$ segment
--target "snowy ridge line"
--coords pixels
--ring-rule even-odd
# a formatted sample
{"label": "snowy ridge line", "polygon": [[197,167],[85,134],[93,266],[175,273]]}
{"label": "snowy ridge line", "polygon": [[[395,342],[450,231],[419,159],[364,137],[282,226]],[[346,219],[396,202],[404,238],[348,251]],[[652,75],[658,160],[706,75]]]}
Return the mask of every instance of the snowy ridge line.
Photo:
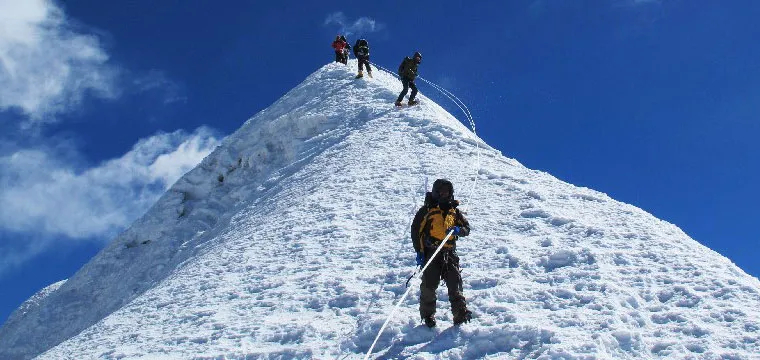
{"label": "snowy ridge line", "polygon": [[[465,114],[470,124],[473,133],[477,138],[476,126],[471,113],[462,100],[452,93],[444,88],[420,76],[417,76],[422,80],[441,92],[456,104]],[[477,170],[473,182],[469,189],[465,198],[471,198],[472,194],[475,190],[477,186],[477,173],[481,167],[480,158],[481,153],[479,144],[476,141],[475,145],[477,150],[476,157],[477,157],[476,164],[476,168]],[[466,204],[464,208],[468,208]]]}
{"label": "snowy ridge line", "polygon": [[471,113],[465,103],[455,95],[449,91],[442,87],[426,79],[421,76],[418,76],[421,80],[425,82],[443,93],[458,105],[468,119],[471,127],[474,133],[476,133],[475,128],[475,124]]}
{"label": "snowy ridge line", "polygon": [[[464,104],[459,98],[455,96],[445,89],[435,84],[430,81],[419,76],[417,77],[424,81],[439,91],[446,97],[449,99],[463,112],[470,123],[473,133],[475,133],[475,126],[468,108]],[[390,74],[399,79],[400,79],[398,74],[387,69],[375,63],[370,63],[380,69]]]}
{"label": "snowy ridge line", "polygon": [[[474,120],[469,109],[462,100],[457,97],[452,93],[444,88],[420,76],[417,77],[422,80],[440,92],[457,106],[464,114],[468,121],[472,131],[476,138],[477,138],[476,128]],[[480,146],[476,140],[475,145],[477,150],[476,157],[476,172],[472,184],[467,190],[465,198],[470,199],[477,185],[477,177],[481,164],[480,160],[481,151]],[[375,63],[370,63],[374,66],[388,73],[392,74],[395,78],[400,78],[399,75]],[[465,209],[469,209],[468,203],[463,208]]]}
{"label": "snowy ridge line", "polygon": [[[475,129],[475,124],[473,118],[469,109],[462,100],[457,97],[452,93],[444,88],[428,80],[423,78],[422,76],[417,76],[422,80],[440,92],[454,103],[464,113],[470,124],[473,133],[477,135]],[[395,77],[400,79],[399,75],[375,63],[370,63],[380,69],[386,72],[391,74]]]}
{"label": "snowy ridge line", "polygon": [[[476,128],[474,120],[469,110],[463,101],[447,90],[436,84],[419,76],[419,78],[433,87],[456,104],[468,120],[474,135],[477,138]],[[409,286],[401,298],[396,304],[386,320],[378,332],[372,344],[368,350],[364,360],[368,359],[373,349],[387,325],[393,317],[414,286]],[[476,170],[473,176],[473,182],[469,187],[464,198],[470,199],[477,186],[477,180],[480,167],[481,167],[480,158],[481,149],[477,141],[475,142],[476,150]],[[451,230],[447,235],[430,258],[432,260],[439,253],[443,246],[453,233]],[[419,272],[420,278],[431,262],[429,260]],[[377,67],[382,70],[395,76],[397,75],[385,68],[373,63]],[[470,204],[465,204],[464,208],[468,210]],[[462,212],[467,212],[463,208]],[[413,278],[417,273],[412,275]]]}

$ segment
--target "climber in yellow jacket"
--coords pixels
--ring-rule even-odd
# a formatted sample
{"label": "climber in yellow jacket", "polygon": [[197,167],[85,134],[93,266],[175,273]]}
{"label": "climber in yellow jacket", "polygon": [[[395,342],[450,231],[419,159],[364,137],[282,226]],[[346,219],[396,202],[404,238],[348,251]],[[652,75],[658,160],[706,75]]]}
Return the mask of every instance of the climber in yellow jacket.
{"label": "climber in yellow jacket", "polygon": [[[453,197],[454,191],[452,183],[445,179],[439,179],[434,182],[431,192],[426,193],[425,204],[418,210],[411,227],[411,236],[414,248],[417,253],[417,265],[422,266],[430,262],[422,277],[419,311],[426,326],[433,328],[436,324],[435,316],[436,308],[436,291],[441,279],[446,282],[455,326],[471,320],[472,314],[467,308],[464,294],[458,256],[456,252],[456,243],[459,238],[469,235],[470,231],[469,223],[461,212],[457,209],[458,203]],[[436,249],[450,232],[451,235],[435,258],[430,259]]]}

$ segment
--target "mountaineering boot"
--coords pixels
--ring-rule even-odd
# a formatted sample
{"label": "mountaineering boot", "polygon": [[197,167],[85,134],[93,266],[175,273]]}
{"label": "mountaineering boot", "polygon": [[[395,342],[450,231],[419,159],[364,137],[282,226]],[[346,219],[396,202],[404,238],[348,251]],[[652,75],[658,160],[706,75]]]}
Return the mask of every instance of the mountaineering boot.
{"label": "mountaineering boot", "polygon": [[368,75],[371,79],[373,77],[372,74],[372,72],[370,71],[368,71]]}
{"label": "mountaineering boot", "polygon": [[472,312],[468,310],[463,311],[465,312],[460,312],[454,315],[453,319],[454,325],[458,325],[460,324],[469,322],[472,318]]}
{"label": "mountaineering boot", "polygon": [[363,73],[362,70],[359,70],[358,74],[357,74],[356,78],[361,78],[363,77]]}
{"label": "mountaineering boot", "polygon": [[429,315],[431,316],[424,317],[423,320],[426,326],[430,328],[432,328],[436,326],[436,321],[433,315]]}
{"label": "mountaineering boot", "polygon": [[395,104],[396,107],[402,107],[403,105],[401,101],[396,101]]}
{"label": "mountaineering boot", "polygon": [[408,105],[411,106],[418,104],[419,104],[419,101],[417,100],[409,100]]}

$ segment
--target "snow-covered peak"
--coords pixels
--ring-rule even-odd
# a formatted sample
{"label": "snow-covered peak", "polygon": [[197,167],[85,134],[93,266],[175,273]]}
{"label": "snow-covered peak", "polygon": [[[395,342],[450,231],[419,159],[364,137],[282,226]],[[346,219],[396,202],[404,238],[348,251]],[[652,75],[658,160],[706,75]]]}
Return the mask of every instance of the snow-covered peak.
{"label": "snow-covered peak", "polygon": [[197,167],[181,178],[148,212],[63,285],[0,329],[0,358],[24,358],[47,350],[40,359],[135,358],[209,359],[280,358],[360,358],[369,347],[395,301],[401,297],[416,262],[408,234],[410,221],[435,178],[450,178],[472,225],[472,235],[458,241],[466,296],[475,319],[460,327],[453,327],[445,290],[439,289],[438,327],[430,330],[419,323],[416,287],[377,344],[374,357],[467,359],[484,357],[577,359],[586,358],[751,358],[760,352],[760,283],[723,257],[689,238],[677,227],[595,191],[562,182],[546,173],[530,170],[484,144],[453,117],[424,96],[420,106],[397,109],[392,104],[402,86],[392,75],[376,70],[372,79],[353,79],[354,63],[325,65],[267,109],[254,116]]}
{"label": "snow-covered peak", "polygon": [[29,310],[37,308],[40,302],[44,300],[49,295],[53,293],[62,285],[66,282],[66,280],[62,280],[47,286],[39,291],[21,304],[9,317],[5,325],[3,326],[13,326],[12,324],[19,321],[24,318],[24,316]]}

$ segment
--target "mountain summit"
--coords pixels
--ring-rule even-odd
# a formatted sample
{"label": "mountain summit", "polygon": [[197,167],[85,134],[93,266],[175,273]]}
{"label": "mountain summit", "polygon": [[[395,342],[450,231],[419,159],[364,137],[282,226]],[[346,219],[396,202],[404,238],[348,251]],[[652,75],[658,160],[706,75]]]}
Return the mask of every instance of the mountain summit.
{"label": "mountain summit", "polygon": [[199,165],[181,178],[151,209],[67,281],[53,284],[25,302],[0,329],[0,359],[124,359],[245,359],[362,358],[415,269],[415,255],[409,239],[409,224],[434,179],[449,178],[472,226],[471,236],[458,240],[466,298],[475,317],[467,324],[453,327],[445,287],[439,288],[438,326],[430,330],[418,319],[418,283],[381,337],[373,354],[382,358],[535,358],[550,359],[667,358],[749,359],[760,354],[760,282],[717,253],[692,240],[677,227],[598,192],[565,183],[545,173],[528,169],[485,144],[451,115],[423,95],[419,106],[397,109],[392,105],[402,85],[390,74],[377,70],[373,79],[353,79],[354,63],[325,65],[267,109],[250,119]]}

